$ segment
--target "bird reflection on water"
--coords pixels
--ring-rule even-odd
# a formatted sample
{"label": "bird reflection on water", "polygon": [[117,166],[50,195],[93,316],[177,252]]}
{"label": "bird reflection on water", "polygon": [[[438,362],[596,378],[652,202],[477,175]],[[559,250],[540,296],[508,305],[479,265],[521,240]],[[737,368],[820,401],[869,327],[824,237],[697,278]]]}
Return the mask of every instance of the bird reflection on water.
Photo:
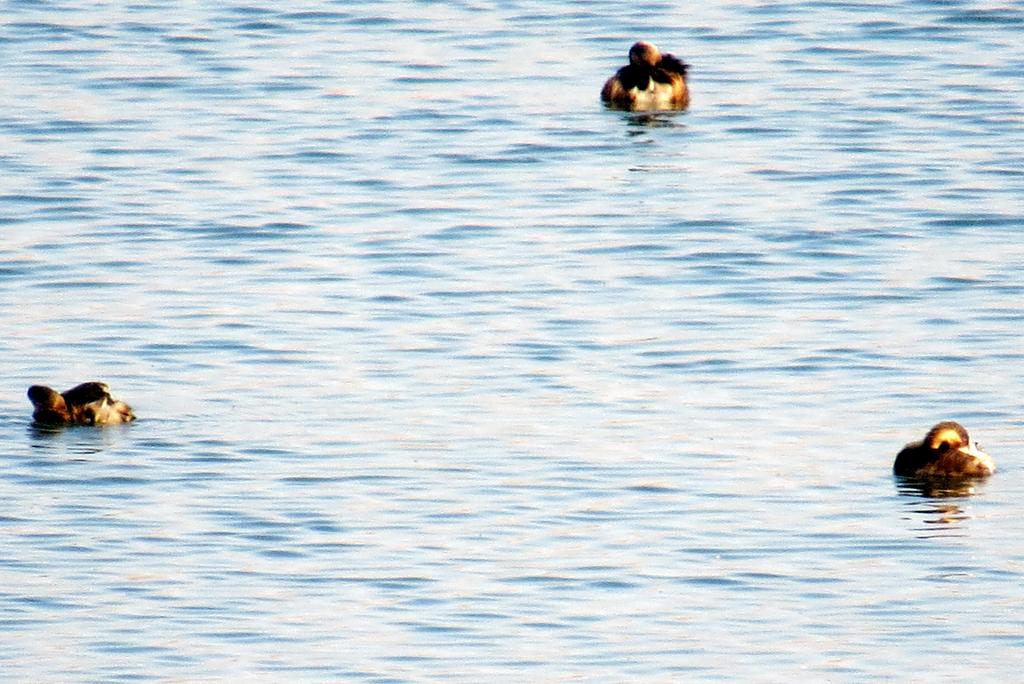
{"label": "bird reflection on water", "polygon": [[984,485],[982,479],[972,478],[925,478],[896,476],[897,491],[900,495],[911,499],[905,502],[912,519],[915,523],[924,523],[923,527],[912,526],[912,531],[928,533],[918,535],[923,538],[938,536],[961,536],[963,524],[971,518],[964,505],[968,498],[980,492]]}
{"label": "bird reflection on water", "polygon": [[123,425],[116,425],[103,430],[97,430],[90,427],[49,425],[32,422],[27,425],[30,448],[46,452],[61,453],[77,457],[101,453],[120,441]]}
{"label": "bird reflection on water", "polygon": [[675,128],[686,128],[685,124],[680,121],[681,117],[686,115],[682,112],[674,111],[658,111],[656,112],[630,112],[622,114],[628,125],[627,134],[631,136],[637,136],[646,135],[650,129]]}

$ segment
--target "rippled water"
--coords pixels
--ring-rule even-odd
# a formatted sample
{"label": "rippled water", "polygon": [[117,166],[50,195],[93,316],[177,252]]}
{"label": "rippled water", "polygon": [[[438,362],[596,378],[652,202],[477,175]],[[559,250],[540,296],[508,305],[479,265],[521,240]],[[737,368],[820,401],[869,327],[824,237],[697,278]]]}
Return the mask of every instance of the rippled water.
{"label": "rippled water", "polygon": [[[1024,4],[907,1],[899,3],[633,3],[349,2],[298,7],[8,2],[0,32],[4,82],[0,115],[0,445],[0,672],[7,681],[234,680],[469,681],[870,680],[1015,680],[1024,654],[1022,515],[1024,259]],[[995,457],[1001,471],[971,490],[919,491],[892,480],[894,453],[941,418],[959,418]],[[644,117],[603,110],[596,94],[636,38],[648,38],[692,63],[690,112]],[[106,380],[142,417],[132,426],[47,432],[31,428],[25,388],[38,381],[64,388],[88,379]]]}

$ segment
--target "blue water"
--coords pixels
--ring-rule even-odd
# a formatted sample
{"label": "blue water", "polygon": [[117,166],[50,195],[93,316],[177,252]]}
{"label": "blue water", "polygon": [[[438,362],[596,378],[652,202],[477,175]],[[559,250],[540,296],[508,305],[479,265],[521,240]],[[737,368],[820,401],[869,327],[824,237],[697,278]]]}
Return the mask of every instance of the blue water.
{"label": "blue water", "polygon": [[[1014,681],[1023,662],[1024,338],[1024,47],[1024,3],[541,3],[346,2],[281,9],[259,5],[7,3],[0,26],[0,377],[0,674],[5,681],[869,681]],[[899,486],[889,474],[895,451],[945,417],[961,420],[996,460],[1000,471],[972,488],[929,493]],[[646,117],[602,109],[598,89],[642,37],[692,64],[690,112]],[[106,381],[141,417],[127,427],[35,431],[24,389],[39,382],[63,388],[89,379]]]}

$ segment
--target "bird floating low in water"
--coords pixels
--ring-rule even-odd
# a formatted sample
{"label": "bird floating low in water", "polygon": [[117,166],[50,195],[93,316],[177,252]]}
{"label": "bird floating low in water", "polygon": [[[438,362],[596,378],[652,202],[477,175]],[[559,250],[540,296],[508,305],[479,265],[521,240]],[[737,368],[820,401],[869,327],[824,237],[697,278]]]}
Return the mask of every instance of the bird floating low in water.
{"label": "bird floating low in water", "polygon": [[611,107],[633,111],[648,111],[684,109],[689,105],[689,94],[686,78],[688,65],[671,54],[661,54],[657,47],[648,42],[641,41],[634,44],[629,51],[629,64],[621,68],[605,82],[600,98]]}
{"label": "bird floating low in water", "polygon": [[50,425],[102,425],[129,422],[136,419],[132,409],[125,403],[112,397],[106,384],[99,382],[87,382],[60,393],[47,386],[33,385],[28,390],[28,396],[34,407],[33,419],[39,424]]}
{"label": "bird floating low in water", "polygon": [[923,440],[907,444],[897,455],[894,465],[895,475],[922,477],[986,477],[995,471],[994,461],[972,441],[966,429],[955,421],[943,421],[932,427]]}

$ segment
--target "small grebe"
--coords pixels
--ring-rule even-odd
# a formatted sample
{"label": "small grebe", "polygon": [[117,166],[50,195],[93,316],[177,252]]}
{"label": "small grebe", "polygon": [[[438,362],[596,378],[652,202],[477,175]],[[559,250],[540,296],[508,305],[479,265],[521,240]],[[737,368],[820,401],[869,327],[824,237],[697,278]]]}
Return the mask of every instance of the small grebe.
{"label": "small grebe", "polygon": [[662,54],[652,43],[641,41],[634,44],[629,51],[630,64],[622,67],[604,83],[600,98],[611,107],[635,111],[685,109],[689,103],[689,95],[686,79],[688,65],[670,54]]}
{"label": "small grebe", "polygon": [[127,404],[112,397],[106,384],[98,382],[87,382],[61,393],[43,385],[34,385],[29,388],[27,394],[34,407],[33,418],[37,423],[51,425],[90,425],[113,424],[133,421],[135,417],[131,409]]}
{"label": "small grebe", "polygon": [[894,465],[894,473],[898,475],[924,477],[934,476],[947,477],[986,477],[995,471],[995,464],[989,455],[979,449],[976,443],[972,442],[966,429],[958,423],[951,421],[944,421],[937,424],[930,430],[922,441],[907,444],[897,455]]}

